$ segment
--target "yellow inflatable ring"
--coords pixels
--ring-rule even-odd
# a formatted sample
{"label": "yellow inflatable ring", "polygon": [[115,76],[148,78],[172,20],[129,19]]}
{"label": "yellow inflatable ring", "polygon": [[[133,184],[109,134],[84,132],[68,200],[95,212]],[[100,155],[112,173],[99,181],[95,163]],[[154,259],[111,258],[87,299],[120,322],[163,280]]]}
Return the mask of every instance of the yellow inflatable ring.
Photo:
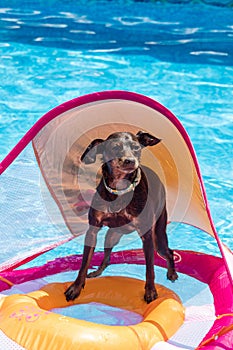
{"label": "yellow inflatable ring", "polygon": [[[156,285],[159,297],[150,304],[146,304],[143,299],[144,291],[144,281],[136,279],[123,277],[102,277],[94,279],[88,279],[84,289],[77,300],[67,303],[64,296],[64,292],[70,283],[52,283],[45,286],[40,290],[23,295],[13,295],[3,298],[0,302],[0,328],[6,335],[27,350],[71,350],[84,349],[91,350],[124,350],[151,349],[156,342],[168,340],[178,329],[182,325],[184,318],[184,309],[178,296],[170,290],[160,285]],[[88,303],[93,301],[133,311],[142,315],[143,321],[135,325],[127,326],[111,326],[98,324],[60,315],[49,311],[54,308],[66,307],[67,305]]]}

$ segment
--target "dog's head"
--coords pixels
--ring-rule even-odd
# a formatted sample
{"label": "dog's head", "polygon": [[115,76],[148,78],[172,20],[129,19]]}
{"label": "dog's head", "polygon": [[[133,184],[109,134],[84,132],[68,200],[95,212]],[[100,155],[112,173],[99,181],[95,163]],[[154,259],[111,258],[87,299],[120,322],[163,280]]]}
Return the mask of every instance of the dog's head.
{"label": "dog's head", "polygon": [[145,132],[140,131],[135,135],[128,132],[117,132],[112,134],[105,140],[101,139],[97,139],[93,140],[83,153],[80,160],[86,164],[90,164],[96,162],[96,154],[101,154],[103,158],[103,163],[108,165],[111,169],[116,168],[120,171],[124,173],[130,173],[137,169],[140,163],[141,151],[144,147],[153,146],[160,142],[161,140],[155,137],[150,134]]}

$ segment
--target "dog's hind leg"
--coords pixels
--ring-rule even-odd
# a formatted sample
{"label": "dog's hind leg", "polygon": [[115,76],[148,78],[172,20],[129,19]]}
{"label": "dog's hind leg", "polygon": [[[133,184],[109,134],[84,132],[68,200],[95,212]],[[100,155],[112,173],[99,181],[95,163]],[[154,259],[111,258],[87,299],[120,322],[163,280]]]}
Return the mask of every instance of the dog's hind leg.
{"label": "dog's hind leg", "polygon": [[178,276],[176,272],[175,267],[173,252],[168,246],[168,239],[166,231],[167,223],[167,212],[165,206],[161,214],[156,223],[155,228],[155,243],[158,254],[162,256],[162,257],[166,259],[168,268],[167,274],[167,278],[173,282],[178,278]]}
{"label": "dog's hind leg", "polygon": [[116,229],[112,229],[110,228],[107,232],[105,237],[104,248],[104,256],[103,260],[100,265],[95,271],[91,272],[86,276],[89,278],[91,278],[96,277],[101,275],[102,273],[110,263],[110,257],[113,247],[118,244],[123,234],[124,233],[117,232]]}

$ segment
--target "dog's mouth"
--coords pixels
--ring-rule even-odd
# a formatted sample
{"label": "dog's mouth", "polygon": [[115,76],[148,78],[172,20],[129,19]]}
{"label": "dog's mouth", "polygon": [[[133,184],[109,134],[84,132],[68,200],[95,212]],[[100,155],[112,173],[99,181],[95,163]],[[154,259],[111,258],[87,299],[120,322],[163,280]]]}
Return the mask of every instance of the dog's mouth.
{"label": "dog's mouth", "polygon": [[122,167],[124,168],[119,168],[120,172],[124,173],[125,174],[130,174],[134,172],[137,168],[133,167]]}
{"label": "dog's mouth", "polygon": [[137,159],[121,158],[115,158],[110,160],[104,159],[103,160],[103,167],[108,170],[106,171],[114,176],[114,177],[117,176],[130,174],[137,170],[139,166],[139,162]]}
{"label": "dog's mouth", "polygon": [[126,173],[130,173],[134,171],[138,168],[139,165],[137,160],[135,159],[130,159],[126,158],[128,159],[120,159],[116,160],[117,164],[117,168],[123,172]]}

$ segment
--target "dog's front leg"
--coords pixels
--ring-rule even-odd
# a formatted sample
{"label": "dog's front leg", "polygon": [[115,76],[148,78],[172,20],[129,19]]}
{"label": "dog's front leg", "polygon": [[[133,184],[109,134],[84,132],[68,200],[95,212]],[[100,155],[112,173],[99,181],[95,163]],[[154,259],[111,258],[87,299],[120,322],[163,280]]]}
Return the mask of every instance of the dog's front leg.
{"label": "dog's front leg", "polygon": [[78,297],[81,291],[85,284],[85,280],[87,275],[87,271],[91,261],[94,251],[96,245],[97,235],[99,228],[95,227],[90,227],[86,233],[85,242],[81,267],[79,271],[78,276],[76,279],[66,291],[65,294],[67,302],[68,301],[73,300]]}
{"label": "dog's front leg", "polygon": [[158,296],[155,286],[154,281],[155,277],[154,270],[154,249],[152,235],[152,230],[149,230],[147,233],[142,236],[143,248],[146,264],[146,280],[145,289],[144,300],[148,303],[149,303],[156,299]]}
{"label": "dog's front leg", "polygon": [[94,271],[88,274],[87,277],[90,278],[96,277],[101,275],[102,273],[110,263],[110,257],[113,247],[118,244],[123,234],[123,233],[119,231],[118,232],[116,228],[110,228],[107,232],[105,239],[104,246],[104,256],[103,260],[98,268]]}

